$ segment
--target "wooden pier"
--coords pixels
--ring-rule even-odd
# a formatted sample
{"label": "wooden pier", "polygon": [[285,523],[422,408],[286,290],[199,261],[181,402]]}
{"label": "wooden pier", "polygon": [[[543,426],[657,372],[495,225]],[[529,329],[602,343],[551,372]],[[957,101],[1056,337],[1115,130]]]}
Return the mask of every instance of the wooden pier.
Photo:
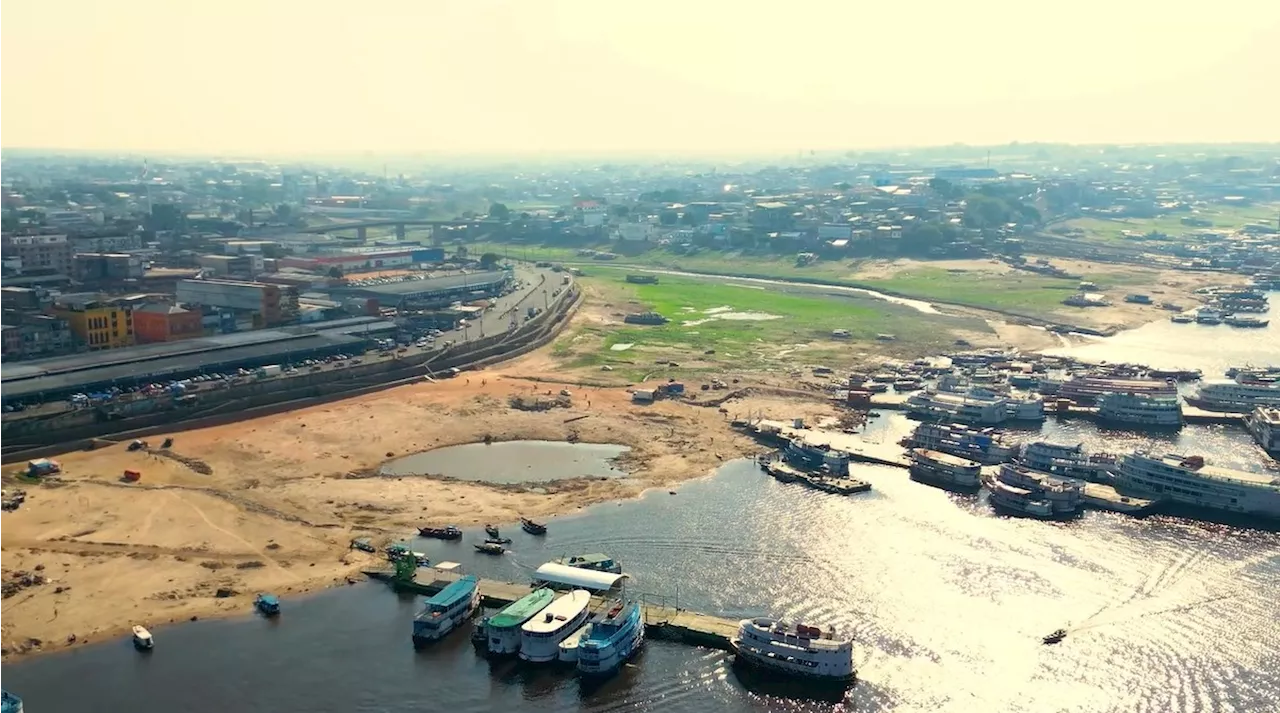
{"label": "wooden pier", "polygon": [[[645,601],[646,597],[641,595],[642,611],[648,635],[653,638],[728,651],[733,651],[731,641],[738,629],[739,620],[700,613]],[[373,579],[386,582],[398,591],[431,596],[464,575],[423,567],[414,580],[397,579],[392,570],[365,570],[364,574]],[[534,586],[481,578],[479,584],[482,604],[486,607],[500,608],[508,605],[533,592]],[[599,610],[611,596],[594,595],[591,604],[591,611]],[[423,575],[430,576],[430,582],[423,579]]]}

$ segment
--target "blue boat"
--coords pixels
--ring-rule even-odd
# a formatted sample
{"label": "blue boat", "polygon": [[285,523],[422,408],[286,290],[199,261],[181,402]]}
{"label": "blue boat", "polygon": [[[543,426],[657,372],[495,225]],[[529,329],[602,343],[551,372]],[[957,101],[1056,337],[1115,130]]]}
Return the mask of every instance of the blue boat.
{"label": "blue boat", "polygon": [[645,631],[640,604],[635,602],[627,603],[616,599],[593,621],[590,632],[578,645],[577,669],[580,674],[592,676],[601,676],[613,674],[643,646]]}
{"label": "blue boat", "polygon": [[21,698],[5,690],[0,689],[0,713],[23,713],[23,703]]}
{"label": "blue boat", "polygon": [[479,606],[480,596],[477,577],[468,575],[450,584],[427,600],[422,611],[415,616],[413,627],[413,642],[417,647],[442,638],[474,615]]}
{"label": "blue boat", "polygon": [[275,595],[264,593],[256,595],[255,606],[259,612],[266,616],[274,616],[280,614],[280,604],[278,599]]}

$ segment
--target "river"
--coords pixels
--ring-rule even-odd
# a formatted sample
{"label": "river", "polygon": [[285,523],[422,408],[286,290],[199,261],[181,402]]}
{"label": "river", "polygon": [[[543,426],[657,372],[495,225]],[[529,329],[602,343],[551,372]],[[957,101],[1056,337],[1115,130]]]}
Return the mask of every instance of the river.
{"label": "river", "polygon": [[[844,703],[859,711],[1260,711],[1280,697],[1280,637],[1275,616],[1275,592],[1280,590],[1280,534],[1160,517],[1142,519],[1092,512],[1079,521],[1059,524],[996,517],[980,502],[913,482],[899,469],[866,465],[857,470],[876,490],[847,499],[776,483],[746,461],[734,461],[710,477],[624,503],[606,503],[550,522],[550,535],[539,540],[509,526],[514,552],[500,559],[475,554],[469,543],[482,535],[470,531],[461,543],[417,541],[432,559],[453,559],[482,576],[524,581],[532,567],[557,556],[599,550],[618,558],[634,579],[633,588],[687,608],[737,617],[769,612],[854,633],[861,680]],[[439,647],[416,653],[409,642],[410,621],[421,599],[398,597],[381,585],[368,583],[284,602],[284,614],[274,622],[251,617],[157,628],[155,653],[139,656],[124,639],[5,665],[4,687],[23,696],[32,712],[179,710],[194,713],[248,712],[653,710],[694,713],[728,710],[846,710],[828,702],[780,698],[743,686],[725,653],[654,641],[623,674],[599,689],[585,690],[567,673],[486,662],[474,653],[463,630]],[[1063,625],[1072,631],[1063,645],[1043,647],[1038,638]]]}

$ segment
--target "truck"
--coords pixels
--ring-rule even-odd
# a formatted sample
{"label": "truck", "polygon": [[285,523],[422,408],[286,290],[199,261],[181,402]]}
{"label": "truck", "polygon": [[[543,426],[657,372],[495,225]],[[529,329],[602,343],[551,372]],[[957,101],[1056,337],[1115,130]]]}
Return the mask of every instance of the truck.
{"label": "truck", "polygon": [[267,378],[280,375],[282,372],[282,366],[277,364],[278,365],[270,365],[264,366],[257,370],[256,374],[258,378]]}

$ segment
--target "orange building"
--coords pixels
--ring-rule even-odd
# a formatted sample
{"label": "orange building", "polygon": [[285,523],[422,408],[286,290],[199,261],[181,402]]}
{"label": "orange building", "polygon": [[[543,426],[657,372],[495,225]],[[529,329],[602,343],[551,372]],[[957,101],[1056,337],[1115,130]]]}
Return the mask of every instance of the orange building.
{"label": "orange building", "polygon": [[173,304],[151,304],[133,310],[133,327],[136,340],[142,343],[171,341],[203,335],[202,316],[199,311],[191,310]]}

